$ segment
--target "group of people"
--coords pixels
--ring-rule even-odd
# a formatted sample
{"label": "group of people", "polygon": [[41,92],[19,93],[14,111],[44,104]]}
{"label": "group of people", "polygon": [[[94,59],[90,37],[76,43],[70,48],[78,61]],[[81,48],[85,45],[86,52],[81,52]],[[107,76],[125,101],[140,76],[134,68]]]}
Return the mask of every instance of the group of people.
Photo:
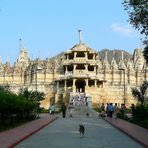
{"label": "group of people", "polygon": [[107,117],[105,116],[110,117],[112,118],[113,116],[116,120],[117,117],[117,114],[119,110],[116,102],[113,106],[113,103],[107,103],[106,108],[103,102],[102,104],[101,107],[101,112],[100,116],[103,117]]}

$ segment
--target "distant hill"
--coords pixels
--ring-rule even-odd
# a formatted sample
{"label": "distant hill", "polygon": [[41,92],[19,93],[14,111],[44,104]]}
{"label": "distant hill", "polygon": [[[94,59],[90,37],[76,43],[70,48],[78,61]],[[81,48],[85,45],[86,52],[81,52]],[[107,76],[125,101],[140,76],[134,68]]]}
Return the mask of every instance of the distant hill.
{"label": "distant hill", "polygon": [[[122,55],[122,51],[123,51],[124,55],[124,57],[127,61],[128,59],[132,60],[132,54],[131,54],[126,51],[122,50],[115,50],[103,49],[103,50],[96,52],[99,54],[99,58],[102,60],[104,60],[105,56],[105,52],[107,51],[107,55],[109,63],[110,63],[113,58],[113,55],[117,63],[120,61]],[[114,56],[113,51],[115,51],[115,55]]]}
{"label": "distant hill", "polygon": [[[103,49],[103,50],[96,52],[99,54],[99,58],[102,60],[104,60],[105,54],[106,50],[107,51],[107,55],[109,63],[110,63],[113,57],[114,56],[113,51],[115,51],[115,57],[113,58],[115,58],[117,63],[120,61],[121,57],[121,55],[122,51],[123,51],[124,55],[124,57],[127,61],[128,59],[132,60],[132,54],[131,54],[126,51],[122,50],[113,50],[107,49]],[[61,58],[64,54],[64,52],[61,53],[51,58],[52,59],[54,60],[56,58],[57,59]]]}

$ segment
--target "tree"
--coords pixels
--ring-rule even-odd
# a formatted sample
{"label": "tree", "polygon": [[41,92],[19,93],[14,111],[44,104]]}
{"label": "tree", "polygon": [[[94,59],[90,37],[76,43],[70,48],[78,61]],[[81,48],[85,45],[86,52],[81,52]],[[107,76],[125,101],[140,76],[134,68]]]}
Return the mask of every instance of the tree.
{"label": "tree", "polygon": [[45,94],[43,92],[35,91],[29,91],[28,88],[23,88],[25,89],[20,89],[20,91],[19,95],[24,96],[26,99],[31,100],[38,102],[44,99]]}
{"label": "tree", "polygon": [[145,34],[147,37],[148,33],[148,0],[124,0],[123,5],[126,11],[127,11],[129,15],[129,19],[130,23],[137,29],[142,31],[139,31],[142,33],[140,34]]}
{"label": "tree", "polygon": [[137,98],[139,102],[140,102],[142,107],[145,105],[145,98],[146,100],[145,96],[146,98],[146,93],[148,86],[148,81],[144,81],[144,83],[138,88],[132,88],[132,95],[136,98]]}
{"label": "tree", "polygon": [[144,49],[143,54],[146,61],[147,66],[148,64],[148,44]]}
{"label": "tree", "polygon": [[147,38],[148,34],[148,0],[124,0],[123,5],[125,9],[128,13],[129,14],[129,18],[130,24],[132,24],[134,28],[138,29],[140,32],[140,33],[145,35],[144,45],[145,43],[146,47],[144,49],[143,54],[146,61],[146,64],[148,64],[148,42]]}

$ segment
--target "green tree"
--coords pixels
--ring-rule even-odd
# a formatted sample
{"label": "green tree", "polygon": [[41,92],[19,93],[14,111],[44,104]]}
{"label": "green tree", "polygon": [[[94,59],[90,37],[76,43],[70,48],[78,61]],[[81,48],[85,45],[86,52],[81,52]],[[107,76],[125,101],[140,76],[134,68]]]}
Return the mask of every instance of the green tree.
{"label": "green tree", "polygon": [[145,35],[144,45],[145,43],[146,47],[144,49],[143,54],[146,61],[146,64],[148,64],[148,42],[147,38],[148,34],[148,0],[124,0],[123,3],[123,5],[126,11],[128,12],[129,16],[129,20],[130,24],[132,24],[134,28],[138,29],[140,32],[140,33]]}
{"label": "green tree", "polygon": [[43,92],[35,91],[31,91],[33,90],[29,91],[28,88],[22,88],[21,90],[20,88],[20,92],[19,95],[24,97],[28,100],[32,101],[36,104],[35,108],[35,112],[36,116],[37,116],[39,108],[40,108],[40,101],[44,99],[45,95]]}
{"label": "green tree", "polygon": [[144,81],[144,83],[138,88],[132,88],[132,92],[133,98],[134,96],[137,100],[138,98],[138,103],[139,101],[142,107],[145,105],[145,101],[146,93],[148,86],[148,81]]}
{"label": "green tree", "polygon": [[140,30],[141,34],[145,34],[147,37],[148,33],[148,0],[124,0],[123,5],[126,11],[128,12],[129,16],[129,20],[130,22],[133,26],[134,27],[139,30]]}
{"label": "green tree", "polygon": [[35,91],[31,91],[33,90],[29,91],[28,88],[21,88],[19,94],[20,95],[25,97],[26,99],[36,101],[38,102],[44,99],[45,94],[43,92]]}

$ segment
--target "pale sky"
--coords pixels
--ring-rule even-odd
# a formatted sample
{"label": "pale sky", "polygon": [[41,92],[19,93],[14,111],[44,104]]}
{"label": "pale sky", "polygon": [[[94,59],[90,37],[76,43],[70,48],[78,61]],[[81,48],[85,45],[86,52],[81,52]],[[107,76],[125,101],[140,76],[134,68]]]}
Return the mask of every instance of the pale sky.
{"label": "pale sky", "polygon": [[30,58],[33,59],[39,57],[43,59],[49,58],[69,49],[79,42],[78,30],[81,29],[82,31],[83,42],[87,44],[90,47],[97,51],[99,51],[105,48],[111,49],[121,49],[133,53],[134,49],[138,47],[142,47],[140,39],[142,37],[138,31],[135,31],[133,27],[129,24],[128,19],[128,15],[121,4],[123,0],[0,0],[0,54],[3,64],[8,60],[13,64],[18,57],[19,53],[19,40],[21,37],[23,46],[27,49]]}

